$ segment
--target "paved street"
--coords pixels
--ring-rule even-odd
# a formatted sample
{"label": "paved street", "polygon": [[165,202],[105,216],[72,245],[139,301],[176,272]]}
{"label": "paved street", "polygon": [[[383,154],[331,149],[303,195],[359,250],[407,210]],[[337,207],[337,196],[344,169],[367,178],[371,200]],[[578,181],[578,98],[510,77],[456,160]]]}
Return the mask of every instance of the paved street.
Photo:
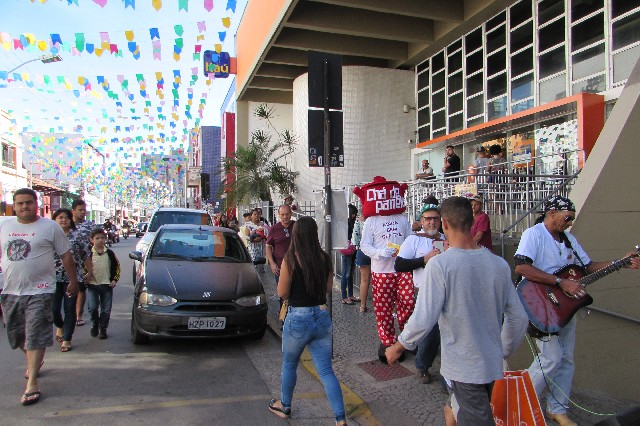
{"label": "paved street", "polygon": [[[19,399],[26,383],[23,377],[25,365],[22,352],[9,349],[4,329],[0,338],[0,425],[88,425],[203,425],[207,424],[234,425],[252,424],[269,425],[283,424],[281,420],[269,413],[266,407],[270,397],[279,395],[279,386],[281,358],[279,340],[270,332],[260,341],[224,340],[153,340],[149,345],[133,346],[129,340],[132,289],[130,272],[132,264],[127,255],[138,240],[133,238],[114,245],[114,249],[122,264],[122,280],[115,290],[112,318],[107,341],[89,337],[89,326],[76,327],[71,353],[60,353],[58,343],[47,351],[40,381],[43,398],[38,404],[28,407],[20,406]],[[331,424],[331,413],[321,386],[301,367],[299,371],[296,393],[296,423],[317,423],[320,418],[326,418],[325,424]]]}
{"label": "paved street", "polygon": [[[133,346],[129,340],[131,301],[131,263],[127,255],[137,241],[134,237],[113,246],[122,263],[123,277],[115,292],[109,340],[100,340],[89,337],[89,326],[77,327],[73,342],[73,351],[66,354],[59,352],[57,344],[47,351],[41,377],[42,402],[30,407],[22,407],[18,401],[24,386],[24,361],[20,352],[10,350],[4,332],[0,339],[0,390],[0,425],[86,425],[158,425],[248,424],[275,425],[286,423],[268,412],[266,406],[268,399],[279,396],[281,356],[274,279],[270,272],[262,273],[270,307],[270,325],[275,333],[267,333],[261,341],[225,340],[201,340],[187,341],[153,339],[149,345]],[[334,367],[343,387],[350,424],[371,425],[443,425],[442,407],[446,398],[436,380],[428,385],[421,384],[414,378],[415,370],[412,354],[399,367],[389,368],[376,361],[377,338],[373,311],[360,315],[357,307],[340,304],[339,283],[336,279],[333,303],[335,356]],[[312,363],[307,360],[298,368],[298,383],[294,396],[293,413],[288,425],[334,424],[322,385],[312,377]],[[618,400],[577,388],[574,395],[577,402],[594,411],[604,413],[619,412],[634,406],[634,402]],[[581,426],[593,424],[604,417],[579,412],[575,418]],[[438,357],[431,373],[439,371]]]}

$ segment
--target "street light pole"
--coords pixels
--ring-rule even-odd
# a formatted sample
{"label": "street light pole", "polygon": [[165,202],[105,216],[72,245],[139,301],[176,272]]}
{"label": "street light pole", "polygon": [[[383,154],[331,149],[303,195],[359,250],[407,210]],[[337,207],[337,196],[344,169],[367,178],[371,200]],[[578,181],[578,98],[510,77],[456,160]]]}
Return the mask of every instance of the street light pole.
{"label": "street light pole", "polygon": [[49,63],[62,61],[62,57],[59,55],[48,54],[50,55],[43,55],[37,58],[26,61],[20,64],[7,72],[7,74],[10,74],[15,71],[19,68],[29,63],[37,61],[41,61],[43,63]]}

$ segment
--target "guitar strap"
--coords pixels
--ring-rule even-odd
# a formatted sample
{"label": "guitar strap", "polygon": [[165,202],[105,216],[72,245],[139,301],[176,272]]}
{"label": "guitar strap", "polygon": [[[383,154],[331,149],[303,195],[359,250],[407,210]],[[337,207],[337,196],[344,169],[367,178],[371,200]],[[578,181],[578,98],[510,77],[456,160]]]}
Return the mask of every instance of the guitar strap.
{"label": "guitar strap", "polygon": [[576,251],[573,247],[570,240],[564,232],[563,232],[561,233],[560,234],[560,238],[564,243],[567,248],[571,249],[576,258],[584,268],[588,267],[586,266]]}

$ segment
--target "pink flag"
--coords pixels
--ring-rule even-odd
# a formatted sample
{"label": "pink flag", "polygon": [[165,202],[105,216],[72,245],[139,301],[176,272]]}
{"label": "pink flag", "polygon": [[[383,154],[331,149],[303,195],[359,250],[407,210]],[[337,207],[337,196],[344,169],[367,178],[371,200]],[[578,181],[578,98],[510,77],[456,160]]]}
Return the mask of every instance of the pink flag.
{"label": "pink flag", "polygon": [[100,32],[101,41],[104,42],[110,42],[110,37],[108,32]]}
{"label": "pink flag", "polygon": [[108,0],[93,0],[94,2],[95,3],[104,8],[105,4],[106,5]]}
{"label": "pink flag", "polygon": [[206,31],[206,25],[205,21],[201,21],[197,23],[197,27],[200,33]]}
{"label": "pink flag", "polygon": [[204,7],[208,12],[212,12],[210,11],[213,10],[214,4],[213,5],[213,0],[204,0]]}

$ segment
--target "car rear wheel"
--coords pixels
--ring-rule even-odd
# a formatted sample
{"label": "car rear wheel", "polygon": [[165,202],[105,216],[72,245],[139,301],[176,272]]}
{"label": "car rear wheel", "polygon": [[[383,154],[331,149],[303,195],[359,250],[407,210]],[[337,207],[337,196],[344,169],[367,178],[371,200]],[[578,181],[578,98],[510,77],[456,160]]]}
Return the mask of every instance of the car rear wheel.
{"label": "car rear wheel", "polygon": [[267,325],[265,324],[259,331],[249,336],[250,339],[254,340],[258,340],[262,339],[266,331]]}
{"label": "car rear wheel", "polygon": [[131,342],[136,345],[148,343],[150,337],[140,332],[137,326],[136,320],[135,307],[132,311],[131,326]]}

